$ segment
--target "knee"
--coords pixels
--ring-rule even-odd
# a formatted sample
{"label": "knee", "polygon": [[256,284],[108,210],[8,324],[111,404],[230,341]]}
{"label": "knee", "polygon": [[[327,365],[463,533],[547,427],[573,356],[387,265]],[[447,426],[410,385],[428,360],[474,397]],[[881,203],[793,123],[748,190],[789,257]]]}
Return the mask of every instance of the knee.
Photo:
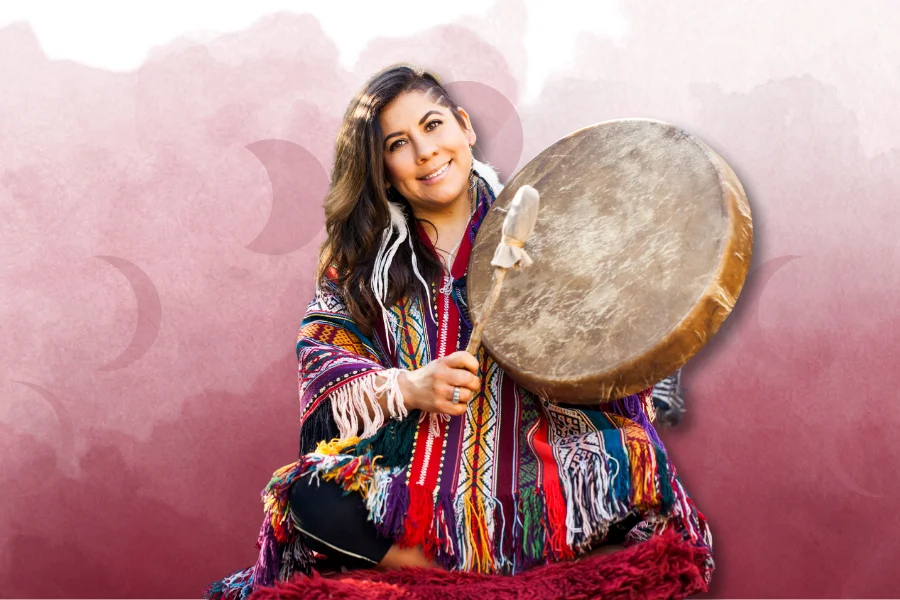
{"label": "knee", "polygon": [[292,484],[289,497],[289,506],[295,523],[300,524],[311,522],[308,508],[314,505],[314,498],[318,482],[308,477],[301,477]]}

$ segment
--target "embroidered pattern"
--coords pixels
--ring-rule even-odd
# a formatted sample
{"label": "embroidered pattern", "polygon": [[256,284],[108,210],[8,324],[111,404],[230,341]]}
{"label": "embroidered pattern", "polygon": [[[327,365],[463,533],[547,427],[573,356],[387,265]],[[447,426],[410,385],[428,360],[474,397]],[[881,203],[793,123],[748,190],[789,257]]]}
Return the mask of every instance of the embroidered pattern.
{"label": "embroidered pattern", "polygon": [[[482,385],[463,416],[434,421],[416,411],[401,419],[353,423],[348,410],[362,401],[361,391],[384,369],[419,369],[440,355],[462,349],[472,331],[461,306],[465,291],[458,287],[448,303],[439,297],[426,313],[419,298],[404,298],[388,309],[388,330],[366,338],[353,322],[334,290],[325,284],[310,305],[297,342],[302,413],[301,442],[307,449],[298,462],[276,472],[265,493],[266,519],[260,532],[260,556],[256,566],[215,584],[219,597],[235,597],[282,575],[314,568],[300,534],[285,526],[290,483],[298,477],[321,477],[363,497],[377,531],[401,545],[422,545],[427,555],[446,568],[489,573],[517,573],[542,562],[572,558],[606,536],[610,525],[636,513],[642,522],[625,536],[628,544],[673,530],[705,549],[713,543],[706,521],[686,493],[650,421],[653,408],[651,390],[613,402],[576,408],[554,405],[521,388],[482,350],[478,355]],[[494,197],[483,189],[469,235],[460,247],[458,260],[467,261],[474,233]],[[385,353],[386,335],[398,340],[396,353]],[[710,559],[703,566],[707,579],[714,567]],[[361,428],[363,440],[349,435]]]}

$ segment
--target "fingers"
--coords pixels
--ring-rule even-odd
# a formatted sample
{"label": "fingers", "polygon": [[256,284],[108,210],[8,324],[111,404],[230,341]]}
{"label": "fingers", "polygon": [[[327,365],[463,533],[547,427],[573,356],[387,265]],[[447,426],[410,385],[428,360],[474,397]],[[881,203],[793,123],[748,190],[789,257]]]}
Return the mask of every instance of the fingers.
{"label": "fingers", "polygon": [[446,384],[452,387],[458,386],[476,392],[480,389],[481,382],[477,374],[479,365],[477,359],[468,352],[460,351],[439,359],[434,366],[434,374],[435,392],[440,392],[437,388],[442,387]]}
{"label": "fingers", "polygon": [[[430,363],[425,367],[413,373],[412,378],[416,379],[416,373],[420,373],[421,395],[422,401],[418,407],[428,412],[438,412],[454,416],[462,415],[466,412],[468,404],[472,401],[481,388],[481,380],[477,375],[479,367],[478,360],[472,355],[464,351],[458,351]],[[459,389],[459,403],[452,402],[455,388]]]}
{"label": "fingers", "polygon": [[434,408],[434,412],[445,414],[452,416],[461,416],[465,414],[468,408],[468,404],[463,403],[457,404],[453,404],[443,400],[435,401]]}
{"label": "fingers", "polygon": [[477,392],[481,386],[481,380],[470,372],[462,369],[450,368],[445,372],[444,380],[449,386],[454,387],[458,386],[466,391]]}
{"label": "fingers", "polygon": [[[439,412],[453,416],[457,416],[465,414],[469,404],[475,397],[478,391],[477,387],[473,390],[467,387],[442,384],[436,391],[432,399],[433,405],[432,412]],[[466,371],[452,369],[456,372],[468,377],[475,377]],[[453,402],[454,391],[458,388],[459,392],[459,401],[456,403]]]}
{"label": "fingers", "polygon": [[453,397],[456,387],[459,387],[459,404],[468,404],[473,400],[478,390],[474,390],[460,386],[454,386],[448,388],[446,395],[442,395],[442,399],[443,399],[450,403],[453,403]]}
{"label": "fingers", "polygon": [[443,359],[447,365],[459,369],[464,369],[470,371],[473,375],[477,375],[479,366],[478,361],[473,355],[465,351],[457,351],[443,358]]}
{"label": "fingers", "polygon": [[436,412],[453,416],[461,416],[465,414],[468,409],[468,405],[463,403],[457,404],[452,404],[441,401],[435,404]]}
{"label": "fingers", "polygon": [[455,416],[461,415],[465,413],[469,403],[475,398],[475,392],[467,388],[459,387],[459,402],[454,404],[453,399],[454,387],[448,387],[444,392],[435,398],[434,407],[439,412]]}

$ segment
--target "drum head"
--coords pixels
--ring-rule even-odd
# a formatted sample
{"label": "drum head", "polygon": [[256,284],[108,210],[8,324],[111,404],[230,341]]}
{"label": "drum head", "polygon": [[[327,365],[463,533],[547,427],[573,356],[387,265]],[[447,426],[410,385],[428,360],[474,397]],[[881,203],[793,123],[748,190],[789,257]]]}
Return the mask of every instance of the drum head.
{"label": "drum head", "polygon": [[622,397],[646,389],[684,365],[715,332],[732,309],[746,277],[752,250],[752,226],[748,202],[739,181],[725,162],[697,138],[672,125],[642,118],[603,122],[575,132],[541,152],[508,183],[480,227],[470,261],[467,286],[470,309],[476,319],[487,296],[494,268],[489,265],[500,238],[505,211],[520,186],[528,183],[540,192],[541,206],[534,232],[524,247],[535,263],[527,269],[508,271],[497,305],[485,329],[483,344],[489,353],[520,385],[550,400],[585,403]]}

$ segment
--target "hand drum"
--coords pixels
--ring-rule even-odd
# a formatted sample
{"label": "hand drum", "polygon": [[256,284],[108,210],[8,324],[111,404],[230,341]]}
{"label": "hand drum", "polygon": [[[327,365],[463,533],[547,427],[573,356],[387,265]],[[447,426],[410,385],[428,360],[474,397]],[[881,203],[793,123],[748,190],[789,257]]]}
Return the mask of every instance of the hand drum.
{"label": "hand drum", "polygon": [[485,327],[483,346],[520,385],[552,401],[586,403],[618,398],[644,390],[683,366],[715,333],[734,306],[749,269],[752,247],[752,225],[749,204],[740,182],[726,162],[696,137],[672,125],[644,118],[608,121],[581,129],[553,144],[528,163],[505,187],[480,227],[470,259],[467,287],[471,314],[478,315],[491,285],[491,260],[500,238],[506,209],[520,186],[529,184],[539,191],[541,207],[526,249],[534,262],[528,269],[508,271],[498,303]]}

